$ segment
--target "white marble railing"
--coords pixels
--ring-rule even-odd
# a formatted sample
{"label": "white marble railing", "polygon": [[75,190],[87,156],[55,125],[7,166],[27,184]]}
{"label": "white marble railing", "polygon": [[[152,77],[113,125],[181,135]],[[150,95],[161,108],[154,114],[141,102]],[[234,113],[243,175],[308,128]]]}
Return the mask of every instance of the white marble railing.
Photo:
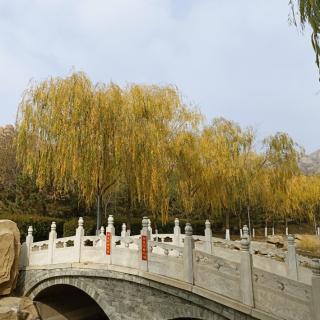
{"label": "white marble railing", "polygon": [[[128,267],[182,281],[224,296],[246,305],[269,313],[280,319],[296,320],[301,319],[309,320],[314,319],[314,305],[310,302],[320,297],[320,266],[319,261],[315,264],[313,276],[305,270],[297,267],[294,238],[288,237],[288,254],[287,263],[275,261],[270,259],[257,256],[253,257],[250,251],[250,241],[247,227],[243,227],[243,234],[240,251],[223,248],[214,247],[210,223],[206,220],[205,227],[205,236],[192,235],[192,225],[186,224],[185,234],[181,234],[178,218],[176,219],[173,234],[154,234],[147,217],[142,220],[142,229],[140,235],[129,235],[123,223],[121,236],[115,235],[113,217],[109,215],[107,230],[102,227],[99,236],[84,236],[83,218],[79,218],[79,224],[74,237],[57,238],[56,225],[52,223],[48,241],[33,242],[32,227],[29,228],[20,263],[21,267],[46,266],[50,264],[73,263],[94,263]],[[299,276],[300,272],[305,276]],[[297,312],[297,302],[299,307]]]}

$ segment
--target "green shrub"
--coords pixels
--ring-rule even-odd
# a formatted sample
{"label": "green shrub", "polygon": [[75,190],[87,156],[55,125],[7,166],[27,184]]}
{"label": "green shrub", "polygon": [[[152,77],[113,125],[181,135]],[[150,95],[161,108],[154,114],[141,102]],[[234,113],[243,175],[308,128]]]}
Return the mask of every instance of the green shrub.
{"label": "green shrub", "polygon": [[[66,237],[70,236],[74,236],[76,232],[76,228],[78,227],[78,219],[80,218],[71,218],[64,222],[63,229],[63,236]],[[93,235],[97,232],[95,230],[96,226],[96,222],[94,218],[95,217],[84,217],[84,225],[85,235]]]}
{"label": "green shrub", "polygon": [[50,232],[51,226],[52,221],[55,221],[57,226],[57,232],[60,237],[63,233],[63,223],[64,223],[63,219],[57,218],[48,217],[39,215],[23,214],[12,214],[0,213],[0,219],[8,219],[16,222],[21,234],[21,239],[22,243],[25,240],[29,226],[33,226],[33,231],[34,241],[38,241],[47,240]]}

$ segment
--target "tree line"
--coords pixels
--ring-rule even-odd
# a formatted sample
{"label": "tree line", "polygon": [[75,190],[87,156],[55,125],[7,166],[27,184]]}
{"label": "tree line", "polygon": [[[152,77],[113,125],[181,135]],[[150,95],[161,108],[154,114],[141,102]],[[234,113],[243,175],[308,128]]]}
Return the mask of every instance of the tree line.
{"label": "tree line", "polygon": [[166,223],[170,217],[177,216],[190,219],[210,218],[213,222],[218,219],[224,219],[227,238],[230,230],[230,218],[237,219],[240,226],[258,219],[270,226],[275,221],[292,219],[307,220],[317,226],[319,215],[320,179],[317,175],[305,175],[299,170],[298,161],[303,150],[285,133],[278,133],[259,141],[253,128],[243,128],[235,122],[222,118],[213,119],[208,125],[198,110],[184,103],[177,88],[172,86],[140,85],[133,84],[122,87],[115,84],[93,84],[84,73],[74,73],[65,78],[51,78],[42,82],[32,84],[25,92],[19,107],[15,126],[0,129],[0,209],[7,203],[21,203],[20,208],[27,205],[14,192],[32,189],[24,198],[34,194],[37,199],[37,211],[48,210],[48,202],[52,205],[70,203],[69,212],[95,208],[97,212],[97,225],[99,229],[103,212],[112,210],[116,213],[120,207],[129,221],[135,215],[147,213]]}

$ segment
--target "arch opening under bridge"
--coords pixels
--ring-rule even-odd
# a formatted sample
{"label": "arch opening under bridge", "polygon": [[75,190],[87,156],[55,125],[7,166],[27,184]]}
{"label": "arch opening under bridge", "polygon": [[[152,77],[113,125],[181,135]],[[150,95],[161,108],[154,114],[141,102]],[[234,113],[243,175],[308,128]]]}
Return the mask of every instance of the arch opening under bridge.
{"label": "arch opening under bridge", "polygon": [[60,284],[55,284],[57,285],[50,286],[39,292],[34,298],[36,305],[41,317],[48,320],[62,320],[66,319],[71,320],[84,320],[88,319],[95,320],[110,320],[103,310],[93,298],[84,291],[72,285]]}

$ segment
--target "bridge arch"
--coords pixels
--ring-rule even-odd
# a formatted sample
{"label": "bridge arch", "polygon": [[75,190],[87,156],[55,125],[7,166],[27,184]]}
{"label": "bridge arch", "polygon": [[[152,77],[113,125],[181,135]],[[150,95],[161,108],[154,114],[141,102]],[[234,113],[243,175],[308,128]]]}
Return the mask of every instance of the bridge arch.
{"label": "bridge arch", "polygon": [[189,319],[202,320],[223,320],[244,319],[237,316],[238,312],[213,301],[210,301],[195,294],[184,290],[183,288],[178,288],[173,285],[163,284],[156,281],[146,279],[138,275],[134,275],[120,272],[113,270],[98,270],[69,267],[70,268],[55,268],[47,270],[42,269],[26,270],[21,272],[20,276],[23,286],[21,293],[28,296],[33,300],[37,300],[37,296],[49,288],[58,285],[68,285],[80,289],[93,299],[99,306],[110,320],[127,319],[152,319],[175,320]]}
{"label": "bridge arch", "polygon": [[84,320],[88,319],[93,320],[110,320],[103,309],[99,306],[97,302],[85,292],[72,285],[60,284],[56,284],[46,288],[36,295],[34,299],[42,319],[50,320],[64,318],[71,320]]}
{"label": "bridge arch", "polygon": [[106,319],[114,320],[115,318],[112,317],[112,310],[110,306],[104,300],[102,296],[97,289],[93,284],[86,281],[79,279],[74,278],[76,277],[53,277],[55,278],[50,278],[43,280],[37,284],[31,287],[29,291],[25,294],[33,300],[37,301],[38,297],[43,293],[49,289],[58,286],[68,286],[76,288],[84,293],[94,301],[100,308],[105,313]]}

